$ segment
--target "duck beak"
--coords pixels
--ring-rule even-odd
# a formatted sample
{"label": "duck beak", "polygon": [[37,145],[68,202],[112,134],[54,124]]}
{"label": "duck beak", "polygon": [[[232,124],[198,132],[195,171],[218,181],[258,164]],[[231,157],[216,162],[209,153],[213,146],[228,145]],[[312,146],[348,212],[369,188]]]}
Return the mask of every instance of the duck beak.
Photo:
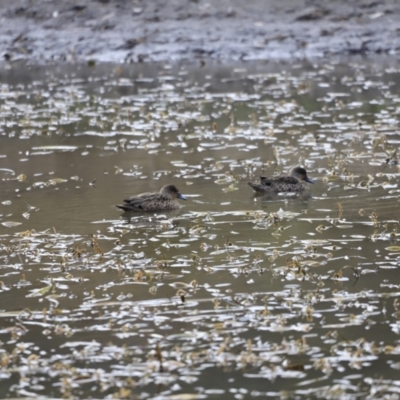
{"label": "duck beak", "polygon": [[184,200],[188,200],[186,199],[188,198],[183,195],[179,193],[178,195],[178,199]]}
{"label": "duck beak", "polygon": [[314,184],[314,181],[310,179],[307,177],[306,176],[305,181],[309,183]]}

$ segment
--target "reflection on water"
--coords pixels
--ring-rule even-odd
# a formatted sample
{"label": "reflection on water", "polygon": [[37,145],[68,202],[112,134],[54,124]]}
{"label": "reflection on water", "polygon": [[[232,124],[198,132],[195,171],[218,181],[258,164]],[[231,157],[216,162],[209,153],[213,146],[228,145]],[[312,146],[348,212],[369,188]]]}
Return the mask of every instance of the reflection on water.
{"label": "reflection on water", "polygon": [[[309,397],[342,398],[355,395],[376,398],[397,393],[399,315],[398,238],[399,173],[398,158],[399,71],[388,64],[355,62],[348,64],[296,65],[184,66],[117,66],[40,68],[15,66],[2,69],[0,152],[1,318],[0,387],[3,397],[45,396],[87,398],[198,398]],[[156,190],[171,182],[189,199],[179,211],[143,214],[125,214],[113,207],[129,195]],[[247,182],[263,175],[278,175],[301,163],[316,183],[300,194],[255,195]]]}

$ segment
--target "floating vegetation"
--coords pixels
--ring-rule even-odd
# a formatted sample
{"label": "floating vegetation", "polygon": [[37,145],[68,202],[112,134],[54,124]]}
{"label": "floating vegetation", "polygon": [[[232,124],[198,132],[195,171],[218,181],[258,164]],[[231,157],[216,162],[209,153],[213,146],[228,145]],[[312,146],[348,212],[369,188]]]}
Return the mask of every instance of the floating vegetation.
{"label": "floating vegetation", "polygon": [[[353,63],[299,66],[248,65],[235,69],[205,66],[199,71],[191,67],[108,67],[97,65],[61,70],[29,71],[28,77],[6,70],[0,94],[2,113],[0,164],[2,195],[0,206],[0,345],[0,383],[4,397],[196,399],[205,398],[383,398],[397,396],[400,298],[399,188],[398,133],[399,71],[384,66]],[[151,213],[122,213],[113,206],[134,193],[153,192],[171,181],[189,198],[180,210]],[[246,182],[257,177],[285,174],[295,165],[304,165],[316,183],[302,193],[255,195]]]}

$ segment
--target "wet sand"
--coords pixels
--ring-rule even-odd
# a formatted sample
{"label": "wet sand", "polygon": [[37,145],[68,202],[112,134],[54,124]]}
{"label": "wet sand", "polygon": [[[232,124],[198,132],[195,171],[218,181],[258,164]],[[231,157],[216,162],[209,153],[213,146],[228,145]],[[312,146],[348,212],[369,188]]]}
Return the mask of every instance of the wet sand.
{"label": "wet sand", "polygon": [[146,62],[158,61],[207,60],[231,61],[236,60],[273,60],[315,58],[359,54],[398,54],[400,47],[400,3],[394,0],[378,0],[358,1],[256,0],[246,2],[235,0],[219,0],[215,2],[199,0],[179,0],[125,1],[89,0],[72,2],[68,0],[46,1],[15,0],[4,4],[0,12],[0,54],[3,59],[13,61],[23,59],[37,63],[68,61]]}

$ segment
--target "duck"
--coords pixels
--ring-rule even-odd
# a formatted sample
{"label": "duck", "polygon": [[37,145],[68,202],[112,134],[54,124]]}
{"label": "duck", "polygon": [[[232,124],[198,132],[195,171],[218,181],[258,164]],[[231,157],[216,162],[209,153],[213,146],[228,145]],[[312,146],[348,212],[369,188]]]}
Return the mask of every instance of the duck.
{"label": "duck", "polygon": [[122,205],[116,205],[116,207],[127,212],[133,211],[146,212],[175,210],[181,207],[177,199],[186,200],[188,199],[179,192],[178,188],[174,185],[166,185],[158,192],[149,192],[136,195],[129,197],[124,200]]}
{"label": "duck", "polygon": [[249,186],[250,186],[257,192],[268,192],[272,193],[285,192],[298,192],[303,191],[306,187],[303,182],[307,182],[313,184],[315,182],[308,178],[306,170],[302,167],[298,166],[299,167],[292,168],[288,176],[260,177],[260,183],[248,182]]}

